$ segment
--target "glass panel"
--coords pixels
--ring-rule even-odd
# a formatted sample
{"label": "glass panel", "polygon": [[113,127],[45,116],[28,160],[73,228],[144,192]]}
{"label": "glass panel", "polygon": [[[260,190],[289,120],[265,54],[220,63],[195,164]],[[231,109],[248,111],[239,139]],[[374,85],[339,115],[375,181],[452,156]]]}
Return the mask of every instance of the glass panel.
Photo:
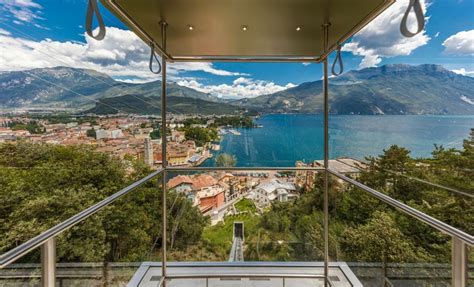
{"label": "glass panel", "polygon": [[[324,247],[324,235],[322,206],[323,200],[322,185],[324,173],[316,171],[239,171],[169,173],[168,185],[169,189],[168,236],[168,261],[226,261],[262,262],[300,262],[289,266],[300,266],[299,273],[323,275]],[[342,286],[350,286],[349,281],[351,273],[337,265],[330,268],[333,282],[339,281]],[[264,269],[270,272],[275,266]],[[242,264],[243,271],[248,265]]]}
{"label": "glass panel", "polygon": [[340,262],[345,262],[365,286],[381,286],[385,284],[392,286],[449,286],[451,281],[451,238],[423,223],[402,213],[377,199],[361,189],[332,176],[331,180],[330,203],[330,230],[331,244],[330,253],[331,261]]}
{"label": "glass panel", "polygon": [[[352,174],[362,183],[386,194],[419,210],[470,234],[474,233],[473,225],[469,223],[474,220],[474,179],[473,169],[469,167],[474,146],[473,133],[474,122],[472,116],[367,116],[348,115],[344,116],[330,116],[330,167],[344,174]],[[346,147],[348,142],[352,143],[349,148]],[[352,126],[356,122],[357,129]]]}
{"label": "glass panel", "polygon": [[[233,80],[232,85],[223,84],[219,86],[201,84],[201,79],[191,80],[184,79],[175,83],[169,82],[167,114],[170,120],[170,138],[173,142],[168,145],[170,164],[177,165],[212,167],[222,166],[222,162],[217,160],[223,155],[229,155],[235,158],[235,167],[294,167],[298,161],[309,163],[323,158],[323,116],[319,114],[321,101],[318,97],[321,92],[321,85],[315,85],[311,91],[305,91],[305,97],[314,101],[307,112],[299,114],[303,109],[303,102],[285,94],[284,90],[273,103],[265,94],[265,89],[271,89],[275,92],[286,89],[272,82],[256,80],[243,76]],[[278,63],[258,63],[259,67],[266,69],[284,69],[294,67],[302,64]],[[183,63],[170,63],[170,69],[179,69]],[[256,64],[239,63],[243,70]],[[188,154],[183,155],[183,149],[187,149]],[[212,63],[217,66],[225,63]]]}
{"label": "glass panel", "polygon": [[[148,174],[153,171],[136,160],[121,161],[109,155],[95,151],[91,147],[51,145],[20,142],[16,144],[1,144],[0,149],[0,166],[0,192],[2,199],[2,208],[0,249],[1,253],[6,252],[100,201]],[[75,263],[91,262],[96,263],[106,260],[113,262],[122,260],[137,262],[143,250],[136,249],[136,257],[113,250],[113,256],[109,257],[109,248],[115,244],[119,235],[121,244],[128,244],[125,249],[144,245],[146,243],[135,238],[130,240],[136,240],[137,245],[128,241],[120,228],[131,225],[130,220],[140,220],[130,215],[140,216],[136,209],[146,206],[141,204],[140,200],[149,199],[149,204],[160,204],[152,201],[153,196],[142,191],[128,196],[129,203],[123,199],[94,216],[87,219],[77,227],[67,231],[58,238],[58,259],[60,270],[62,262]],[[28,281],[33,277],[38,278],[39,251],[33,251],[0,273],[7,272],[20,273],[15,280]],[[157,221],[151,220],[145,227],[136,229],[136,236],[145,238]],[[7,280],[13,280],[11,275],[0,277]],[[154,184],[153,193],[157,193],[156,182]],[[135,232],[129,230],[130,236]],[[141,213],[150,212],[150,210],[145,210]],[[144,218],[149,219],[144,213]]]}
{"label": "glass panel", "polygon": [[[242,252],[244,261],[323,261],[321,238],[322,234],[322,221],[320,188],[315,186],[314,181],[319,174],[315,172],[255,171],[225,171],[220,172],[190,173],[171,173],[167,184],[170,188],[169,203],[169,251],[170,261],[228,261],[230,257],[234,238],[241,237],[244,244]],[[203,231],[193,236],[189,234],[194,228]],[[315,234],[307,234],[310,230]]]}
{"label": "glass panel", "polygon": [[161,226],[161,178],[157,177],[149,182],[116,201],[101,211],[87,219],[82,223],[61,234],[57,239],[57,274],[58,282],[64,286],[90,286],[106,284],[110,286],[126,286],[143,261],[160,261],[162,252],[161,236],[162,232]]}

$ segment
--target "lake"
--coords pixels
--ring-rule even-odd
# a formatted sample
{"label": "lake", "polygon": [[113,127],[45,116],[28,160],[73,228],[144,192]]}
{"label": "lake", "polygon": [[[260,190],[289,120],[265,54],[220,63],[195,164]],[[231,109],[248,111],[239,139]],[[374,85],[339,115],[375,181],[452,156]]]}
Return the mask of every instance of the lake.
{"label": "lake", "polygon": [[[382,154],[383,150],[394,144],[410,149],[412,157],[430,157],[435,144],[451,147],[460,148],[464,139],[468,138],[470,129],[474,127],[474,116],[421,116],[417,115],[403,116],[369,116],[347,115],[331,115],[329,123],[329,148],[330,158],[347,157],[362,159],[366,156]],[[214,154],[227,153],[235,155],[237,159],[237,166],[294,166],[297,159],[307,162],[317,159],[323,159],[323,115],[284,114],[270,114],[255,120],[256,123],[264,127],[251,129],[237,128],[241,135],[227,134],[223,136],[221,143],[221,150]],[[202,166],[211,166],[215,164],[214,159],[209,159]]]}

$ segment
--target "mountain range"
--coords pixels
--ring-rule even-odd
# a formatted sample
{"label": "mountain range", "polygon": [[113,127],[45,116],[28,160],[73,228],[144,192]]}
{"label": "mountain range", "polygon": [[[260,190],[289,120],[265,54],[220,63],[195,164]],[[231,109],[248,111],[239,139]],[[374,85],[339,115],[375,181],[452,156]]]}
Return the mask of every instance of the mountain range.
{"label": "mountain range", "polygon": [[[474,78],[463,76],[450,71],[438,65],[423,65],[415,66],[397,64],[346,72],[345,74],[330,79],[330,113],[336,114],[474,114]],[[17,108],[68,108],[101,114],[121,112],[130,113],[153,114],[161,111],[161,81],[138,84],[119,82],[104,74],[92,70],[63,67],[55,67],[22,71],[0,73],[0,108],[6,109]],[[238,100],[226,100],[169,82],[167,86],[167,103],[169,111],[177,113],[226,114],[239,113],[246,111],[266,113],[322,113],[323,107],[322,80],[304,83],[276,93]]]}
{"label": "mountain range", "polygon": [[[414,66],[397,64],[348,72],[338,77],[330,78],[329,85],[330,113],[335,114],[469,114],[474,115],[474,78],[460,75],[450,71],[438,65],[424,65]],[[316,81],[302,84],[292,88],[272,94],[260,96],[255,98],[237,101],[233,103],[240,106],[259,106],[263,112],[323,113],[323,94],[322,81]]]}

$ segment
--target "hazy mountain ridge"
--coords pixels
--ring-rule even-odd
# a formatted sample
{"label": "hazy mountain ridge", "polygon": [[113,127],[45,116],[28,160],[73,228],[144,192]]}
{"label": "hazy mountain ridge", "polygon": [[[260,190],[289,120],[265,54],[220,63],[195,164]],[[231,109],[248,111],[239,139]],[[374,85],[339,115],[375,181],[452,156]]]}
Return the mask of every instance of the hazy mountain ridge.
{"label": "hazy mountain ridge", "polygon": [[[140,95],[136,96],[128,95],[123,95],[123,96],[100,99],[98,103],[94,107],[83,112],[83,113],[106,114],[112,114],[120,112],[124,113],[157,114],[161,113],[161,97]],[[167,95],[167,111],[177,114],[234,114],[238,113],[241,108],[224,103],[203,100],[198,98],[182,97],[179,96]]]}
{"label": "hazy mountain ridge", "polygon": [[[438,65],[424,65],[414,66],[397,64],[348,72],[338,77],[330,78],[330,112],[334,114],[474,114],[474,78],[463,76],[450,71]],[[235,101],[234,104],[244,107],[258,106],[262,108],[264,112],[322,113],[323,107],[322,80],[304,83],[296,87],[279,92],[250,99]]]}
{"label": "hazy mountain ridge", "polygon": [[[463,76],[449,71],[438,65],[386,65],[381,67],[346,72],[342,76],[330,78],[330,113],[335,114],[474,114],[474,78]],[[72,108],[100,113],[117,112],[113,108],[130,113],[155,113],[160,111],[161,81],[137,84],[119,82],[104,74],[91,70],[62,67],[57,67],[17,72],[0,73],[0,108],[32,108],[36,107],[61,108]],[[303,83],[293,88],[275,93],[254,98],[228,101],[170,82],[167,86],[167,93],[170,111],[182,113],[230,113],[245,109],[265,113],[323,113],[322,81],[319,81]]]}
{"label": "hazy mountain ridge", "polygon": [[[9,108],[36,107],[47,107],[68,108],[85,109],[94,107],[97,101],[104,98],[120,97],[126,95],[138,96],[144,98],[161,96],[161,81],[157,81],[140,84],[125,83],[117,81],[105,74],[92,70],[63,67],[55,67],[53,68],[36,69],[25,71],[17,71],[0,74],[0,107]],[[168,83],[167,88],[167,92],[168,96],[177,97],[196,98],[206,101],[221,102],[221,100],[204,93],[172,83]]]}

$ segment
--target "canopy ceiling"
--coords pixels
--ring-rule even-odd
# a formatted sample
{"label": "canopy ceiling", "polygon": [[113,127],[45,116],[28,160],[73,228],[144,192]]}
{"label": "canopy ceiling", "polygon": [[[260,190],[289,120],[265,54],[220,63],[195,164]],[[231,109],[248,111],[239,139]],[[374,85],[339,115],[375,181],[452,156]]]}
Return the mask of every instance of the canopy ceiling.
{"label": "canopy ceiling", "polygon": [[324,37],[322,25],[330,21],[328,40],[329,53],[371,21],[396,0],[393,0],[229,0],[101,0],[104,5],[118,17],[147,44],[153,42],[161,48],[162,38],[160,20],[168,23],[166,33],[166,53],[174,60],[271,60],[318,61],[325,56],[323,43]]}

